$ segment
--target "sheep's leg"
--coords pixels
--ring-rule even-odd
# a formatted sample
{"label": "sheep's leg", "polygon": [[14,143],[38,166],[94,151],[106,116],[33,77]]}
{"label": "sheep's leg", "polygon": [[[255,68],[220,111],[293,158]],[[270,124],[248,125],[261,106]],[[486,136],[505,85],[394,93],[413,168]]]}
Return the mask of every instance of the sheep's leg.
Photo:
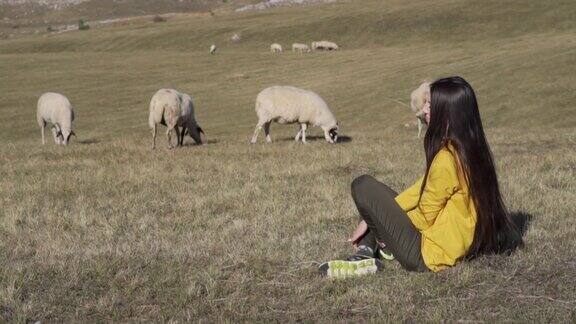
{"label": "sheep's leg", "polygon": [[42,144],[45,145],[45,130],[46,124],[44,121],[41,126],[41,130]]}
{"label": "sheep's leg", "polygon": [[155,149],[156,134],[157,132],[156,125],[155,123],[152,129],[153,142],[152,149]]}
{"label": "sheep's leg", "polygon": [[306,135],[307,125],[308,124],[304,123],[301,125],[302,129],[302,141],[305,145],[306,143]]}
{"label": "sheep's leg", "polygon": [[180,133],[179,128],[180,127],[176,126],[174,128],[175,133],[176,131],[177,147],[180,146],[181,146],[180,139]]}
{"label": "sheep's leg", "polygon": [[251,144],[255,144],[257,140],[258,135],[260,131],[262,128],[263,123],[259,122],[258,123],[256,126],[253,136],[251,140]]}
{"label": "sheep's leg", "polygon": [[417,138],[420,139],[422,127],[422,122],[420,118],[417,118],[418,129],[418,133]]}
{"label": "sheep's leg", "polygon": [[170,149],[173,148],[171,141],[171,134],[173,129],[169,127],[167,130],[166,135],[168,144],[168,148]]}
{"label": "sheep's leg", "polygon": [[186,129],[186,126],[183,126],[182,130],[180,134],[179,141],[179,145],[182,146],[183,146],[184,137]]}
{"label": "sheep's leg", "polygon": [[57,132],[58,144],[60,145],[64,145],[64,140],[62,132],[62,130],[58,124],[55,125]]}
{"label": "sheep's leg", "polygon": [[297,133],[295,137],[295,141],[298,142],[300,139],[302,132],[302,127],[300,123],[299,125],[299,132]]}
{"label": "sheep's leg", "polygon": [[51,129],[53,135],[54,141],[57,145],[60,145],[60,139],[58,134],[59,134],[57,129],[54,125]]}
{"label": "sheep's leg", "polygon": [[268,143],[272,142],[270,134],[270,128],[271,122],[268,122],[264,124],[264,131],[266,136],[266,140]]}

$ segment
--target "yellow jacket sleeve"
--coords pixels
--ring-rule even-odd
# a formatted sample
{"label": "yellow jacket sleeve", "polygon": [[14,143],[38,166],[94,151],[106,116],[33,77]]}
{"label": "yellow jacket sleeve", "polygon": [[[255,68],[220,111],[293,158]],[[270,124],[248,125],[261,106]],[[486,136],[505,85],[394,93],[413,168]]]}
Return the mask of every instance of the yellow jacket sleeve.
{"label": "yellow jacket sleeve", "polygon": [[419,203],[418,208],[426,223],[429,227],[433,225],[439,212],[444,208],[448,200],[456,191],[459,183],[454,159],[451,153],[447,150],[441,150],[436,156],[430,168],[428,178]]}
{"label": "yellow jacket sleeve", "polygon": [[397,195],[395,199],[399,206],[406,212],[407,212],[417,207],[418,201],[420,196],[420,192],[423,179],[422,177],[407,189],[398,195]]}

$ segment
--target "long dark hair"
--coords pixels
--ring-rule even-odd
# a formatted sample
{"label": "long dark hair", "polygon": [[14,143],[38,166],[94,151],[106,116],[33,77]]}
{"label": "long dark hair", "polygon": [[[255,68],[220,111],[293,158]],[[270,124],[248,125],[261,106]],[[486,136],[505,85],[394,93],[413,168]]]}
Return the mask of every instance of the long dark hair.
{"label": "long dark hair", "polygon": [[470,259],[483,254],[510,252],[522,244],[522,236],[507,211],[501,195],[492,155],[484,133],[475,94],[471,86],[462,77],[450,77],[437,80],[431,84],[430,121],[424,140],[424,146],[426,157],[426,172],[422,185],[421,194],[424,190],[431,164],[436,154],[450,143],[454,149],[459,164],[459,168],[468,186],[477,214],[477,220],[473,241],[466,257]]}

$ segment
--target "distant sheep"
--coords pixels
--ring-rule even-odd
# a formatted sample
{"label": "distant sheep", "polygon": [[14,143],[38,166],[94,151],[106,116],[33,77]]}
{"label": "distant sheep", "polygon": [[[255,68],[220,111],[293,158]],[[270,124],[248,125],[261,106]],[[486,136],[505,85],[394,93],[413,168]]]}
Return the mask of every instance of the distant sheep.
{"label": "distant sheep", "polygon": [[270,45],[270,49],[272,53],[282,53],[283,51],[283,49],[281,45],[277,43],[274,43]]}
{"label": "distant sheep", "polygon": [[299,141],[302,137],[302,142],[306,144],[306,130],[309,125],[322,128],[326,141],[334,144],[337,140],[337,134],[339,127],[337,122],[329,107],[321,97],[314,92],[290,86],[273,86],[263,90],[257,95],[255,108],[258,120],[251,142],[252,144],[256,143],[258,135],[261,129],[264,128],[267,142],[271,142],[270,131],[270,124],[274,121],[280,124],[287,124],[298,123],[300,126],[294,141]]}
{"label": "distant sheep", "polygon": [[293,44],[292,45],[292,51],[295,52],[303,53],[307,53],[311,52],[311,51],[310,47],[306,44],[299,43],[295,43]]}
{"label": "distant sheep", "polygon": [[316,42],[312,42],[312,50],[319,50],[336,51],[340,49],[340,48],[336,43],[328,41],[318,41]]}
{"label": "distant sheep", "polygon": [[185,134],[189,134],[197,144],[202,144],[201,136],[204,132],[196,122],[194,108],[192,98],[186,94],[173,89],[160,89],[154,95],[151,100],[149,108],[149,125],[152,130],[153,140],[152,148],[155,149],[156,131],[157,124],[161,124],[167,126],[167,130],[166,134],[169,148],[172,148],[171,133],[175,131],[178,146],[182,145]]}
{"label": "distant sheep", "polygon": [[217,46],[214,44],[213,43],[210,47],[209,53],[211,54],[215,54],[217,50]]}
{"label": "distant sheep", "polygon": [[425,80],[422,84],[411,93],[410,98],[411,98],[410,105],[411,110],[416,114],[418,126],[418,133],[417,137],[420,138],[422,129],[424,124],[427,124],[422,110],[426,102],[430,100],[430,87],[431,83]]}
{"label": "distant sheep", "polygon": [[236,34],[234,34],[231,38],[232,41],[235,42],[239,42],[241,39],[240,35]]}
{"label": "distant sheep", "polygon": [[54,140],[57,145],[67,145],[71,136],[75,134],[73,130],[74,112],[73,108],[68,99],[62,94],[49,92],[42,95],[40,97],[37,104],[37,122],[41,129],[42,144],[45,145],[45,128],[49,122],[52,126],[51,130],[53,134]]}

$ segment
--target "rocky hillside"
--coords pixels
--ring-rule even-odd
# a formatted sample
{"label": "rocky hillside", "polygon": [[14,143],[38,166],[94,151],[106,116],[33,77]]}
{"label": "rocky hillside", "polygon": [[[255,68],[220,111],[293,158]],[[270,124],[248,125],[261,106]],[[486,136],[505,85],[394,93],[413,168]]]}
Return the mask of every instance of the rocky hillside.
{"label": "rocky hillside", "polygon": [[89,0],[0,0],[0,5],[14,6],[23,5],[36,5],[54,10],[58,10],[70,5],[76,5]]}
{"label": "rocky hillside", "polygon": [[257,1],[243,0],[0,0],[0,21],[4,26],[8,25],[12,26],[16,25],[20,27],[67,23],[82,19],[90,21],[112,19],[136,16],[162,14],[176,12],[206,12],[226,8],[236,8],[250,4]]}
{"label": "rocky hillside", "polygon": [[253,4],[244,5],[236,10],[240,12],[243,11],[258,10],[262,10],[280,6],[284,6],[305,5],[319,3],[330,3],[338,0],[265,0],[260,2]]}
{"label": "rocky hillside", "polygon": [[98,27],[114,23],[122,23],[128,20],[139,19],[152,19],[151,16],[162,15],[169,19],[168,14],[177,13],[203,13],[215,15],[233,11],[254,11],[283,6],[296,6],[334,2],[338,0],[0,0],[0,40],[34,34],[41,34],[49,32],[63,32],[78,29],[78,20],[84,20],[92,27]]}

